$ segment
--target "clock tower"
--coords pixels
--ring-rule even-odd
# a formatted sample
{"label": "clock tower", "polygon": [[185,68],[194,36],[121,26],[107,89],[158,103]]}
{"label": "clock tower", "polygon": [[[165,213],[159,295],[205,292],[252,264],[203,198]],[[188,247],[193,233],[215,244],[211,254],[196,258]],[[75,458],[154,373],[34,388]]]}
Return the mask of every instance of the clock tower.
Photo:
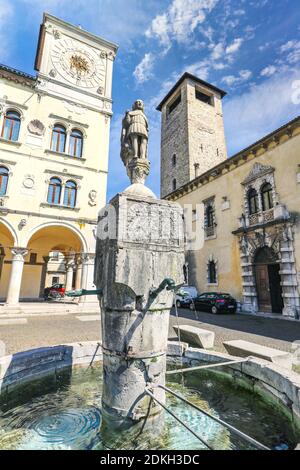
{"label": "clock tower", "polygon": [[100,111],[110,117],[112,108],[111,94],[113,62],[117,51],[116,45],[84,30],[80,27],[76,27],[46,13],[45,12],[41,27],[35,65],[38,75],[38,83],[37,87],[40,91],[59,98]]}

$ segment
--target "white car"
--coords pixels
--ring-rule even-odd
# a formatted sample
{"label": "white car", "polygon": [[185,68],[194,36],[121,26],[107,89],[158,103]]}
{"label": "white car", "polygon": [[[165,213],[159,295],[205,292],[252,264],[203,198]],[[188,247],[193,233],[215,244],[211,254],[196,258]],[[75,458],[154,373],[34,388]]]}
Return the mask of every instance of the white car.
{"label": "white car", "polygon": [[192,286],[183,286],[177,291],[175,300],[174,301],[174,306],[176,301],[176,305],[179,309],[182,306],[184,306],[184,300],[196,298],[198,294],[196,287]]}

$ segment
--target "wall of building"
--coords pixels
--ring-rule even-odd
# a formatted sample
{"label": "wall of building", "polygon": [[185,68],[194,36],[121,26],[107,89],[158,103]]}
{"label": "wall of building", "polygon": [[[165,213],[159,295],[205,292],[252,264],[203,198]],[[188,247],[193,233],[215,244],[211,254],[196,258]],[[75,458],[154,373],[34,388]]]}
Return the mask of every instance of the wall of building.
{"label": "wall of building", "polygon": [[[110,122],[112,111],[111,91],[113,62],[117,48],[115,45],[51,16],[46,14],[44,18],[41,38],[38,46],[37,77],[32,77],[0,66],[0,136],[7,110],[15,110],[22,116],[18,141],[10,141],[0,137],[0,164],[9,169],[9,180],[6,194],[0,197],[0,244],[4,247],[5,255],[0,281],[0,297],[5,298],[8,290],[12,259],[10,247],[29,248],[25,259],[20,298],[36,298],[40,292],[42,270],[50,250],[59,249],[75,257],[88,253],[93,256],[95,249],[95,233],[98,211],[106,202]],[[53,128],[57,124],[63,125],[67,133],[66,147],[63,153],[50,150]],[[82,157],[71,156],[69,150],[70,133],[74,129],[81,131],[83,138]],[[60,178],[62,185],[61,204],[54,204],[48,201],[49,182],[52,177]],[[64,207],[63,198],[66,182],[71,180],[77,184],[77,195],[75,207]],[[93,264],[89,263],[88,284],[83,287],[91,287]],[[30,253],[37,253],[36,265],[29,264]],[[84,66],[85,72],[75,73],[74,66]]]}
{"label": "wall of building", "polygon": [[[297,219],[292,228],[294,239],[293,243],[296,274],[298,281],[297,289],[299,293],[300,271],[300,239],[299,204],[300,188],[299,165],[300,121],[290,136],[288,129],[285,134],[264,146],[262,144],[256,152],[247,152],[238,159],[229,159],[227,164],[222,166],[219,175],[210,175],[203,183],[194,183],[194,189],[187,189],[180,194],[169,198],[177,201],[182,205],[191,204],[195,210],[197,204],[202,202],[209,198],[214,197],[216,229],[215,237],[206,240],[202,249],[189,254],[189,282],[196,285],[200,292],[207,291],[216,291],[231,292],[238,300],[243,301],[242,271],[240,255],[239,238],[232,233],[240,227],[239,219],[245,211],[244,187],[242,183],[252,170],[255,163],[273,166],[278,203],[285,205],[291,216],[295,215]],[[209,285],[207,281],[207,262],[211,258],[217,262],[218,280],[217,285]]]}

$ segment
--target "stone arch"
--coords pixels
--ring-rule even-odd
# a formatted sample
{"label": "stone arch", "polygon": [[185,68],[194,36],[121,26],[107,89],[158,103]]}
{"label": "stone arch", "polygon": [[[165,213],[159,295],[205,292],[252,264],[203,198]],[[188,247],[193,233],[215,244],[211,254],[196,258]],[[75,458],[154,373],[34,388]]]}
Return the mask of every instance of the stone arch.
{"label": "stone arch", "polygon": [[0,227],[2,223],[3,225],[3,226],[7,229],[11,236],[13,240],[13,246],[18,246],[19,242],[18,234],[17,233],[13,226],[6,220],[0,217]]}
{"label": "stone arch", "polygon": [[18,238],[16,233],[12,226],[7,221],[0,218],[0,298],[5,300],[7,293],[11,270],[11,261],[12,257],[10,248],[14,246],[18,246]]}
{"label": "stone arch", "polygon": [[[65,285],[69,291],[74,287],[77,274],[77,261],[83,253],[88,251],[88,245],[85,238],[75,226],[65,222],[48,222],[39,225],[29,232],[25,241],[29,253],[26,258],[24,268],[20,296],[21,299],[31,299],[42,298],[44,293],[44,288],[52,285],[53,277],[59,276],[59,281],[54,281]],[[59,252],[63,254],[63,259],[56,263],[53,258],[53,252]]]}
{"label": "stone arch", "polygon": [[49,227],[63,227],[70,230],[72,232],[76,235],[77,235],[80,240],[82,244],[82,251],[84,252],[88,252],[88,246],[87,242],[85,238],[82,234],[79,229],[78,229],[72,225],[66,222],[46,222],[36,227],[30,232],[29,233],[25,242],[25,246],[28,246],[28,244],[34,235],[42,229]]}

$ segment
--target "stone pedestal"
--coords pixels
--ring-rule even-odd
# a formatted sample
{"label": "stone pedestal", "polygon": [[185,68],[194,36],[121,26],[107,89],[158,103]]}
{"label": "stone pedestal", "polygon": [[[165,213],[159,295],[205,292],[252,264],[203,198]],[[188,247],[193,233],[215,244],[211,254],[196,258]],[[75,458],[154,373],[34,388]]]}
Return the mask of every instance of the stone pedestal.
{"label": "stone pedestal", "polygon": [[95,266],[95,284],[103,293],[100,299],[101,312],[104,378],[102,403],[104,419],[108,425],[116,428],[129,426],[147,417],[150,422],[161,415],[162,409],[145,394],[145,386],[152,387],[154,394],[161,402],[165,402],[165,392],[155,385],[165,383],[167,341],[168,337],[169,314],[173,301],[173,291],[166,289],[157,289],[166,278],[174,279],[176,285],[183,283],[184,248],[182,208],[177,204],[139,195],[128,188],[125,193],[118,194],[99,215],[98,232]]}

